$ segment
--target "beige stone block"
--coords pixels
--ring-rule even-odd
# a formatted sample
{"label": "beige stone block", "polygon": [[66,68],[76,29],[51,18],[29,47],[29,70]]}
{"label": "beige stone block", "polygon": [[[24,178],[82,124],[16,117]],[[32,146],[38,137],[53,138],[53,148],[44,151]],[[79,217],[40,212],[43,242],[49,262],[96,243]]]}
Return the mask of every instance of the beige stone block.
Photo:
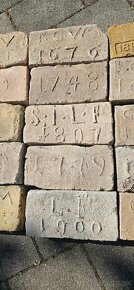
{"label": "beige stone block", "polygon": [[23,166],[24,162],[25,150],[25,146],[23,143],[15,142],[8,143],[4,142],[5,143],[0,143],[0,183],[1,185],[10,184],[23,184],[23,180],[24,170]]}
{"label": "beige stone block", "polygon": [[11,231],[9,232],[15,231],[19,231],[24,229],[25,217],[25,208],[26,194],[26,190],[22,187],[18,186],[14,186],[10,185],[11,186],[0,186],[0,231]]}
{"label": "beige stone block", "polygon": [[69,66],[65,65],[61,66],[49,66],[43,67],[33,68],[31,72],[31,80],[30,87],[29,104],[54,104],[79,103],[86,102],[105,101],[107,98],[107,63],[105,60],[104,62],[87,64],[82,64]]}
{"label": "beige stone block", "polygon": [[43,65],[48,64],[55,64],[60,63],[58,64],[89,62],[106,60],[108,57],[108,43],[106,35],[95,25],[88,25],[84,26],[76,26],[65,28],[52,29],[41,31],[31,32],[29,38],[29,62],[31,66]]}
{"label": "beige stone block", "polygon": [[122,147],[117,147],[116,150],[116,158],[117,176],[117,183],[118,191],[121,192],[134,192],[134,146],[128,147],[130,146],[126,146]]}
{"label": "beige stone block", "polygon": [[126,192],[124,193],[120,193],[120,239],[127,240],[134,240],[134,193],[130,193]]}
{"label": "beige stone block", "polygon": [[11,33],[4,34],[0,34],[0,68],[9,67],[9,66],[18,65],[26,65],[27,63],[28,45],[28,39],[27,35],[22,32],[9,32]]}
{"label": "beige stone block", "polygon": [[115,59],[110,61],[110,101],[117,103],[130,103],[134,101],[134,57],[130,57],[132,58],[123,58]]}
{"label": "beige stone block", "polygon": [[14,103],[19,104],[17,103],[23,104],[27,104],[28,102],[28,83],[29,79],[28,72],[28,68],[24,66],[17,66],[15,67],[14,67],[3,69],[0,70],[0,102],[9,103]]}
{"label": "beige stone block", "polygon": [[28,192],[26,207],[26,233],[27,235],[43,237],[56,238],[67,238],[89,240],[101,240],[114,241],[118,239],[118,229],[117,206],[117,196],[116,192],[106,192],[84,191],[80,191],[46,190],[32,190]]}
{"label": "beige stone block", "polygon": [[123,106],[116,106],[115,109],[115,145],[118,146],[130,145],[134,145],[134,105],[127,105]]}
{"label": "beige stone block", "polygon": [[60,146],[32,146],[27,149],[25,167],[25,185],[29,185],[34,186],[45,189],[66,189],[89,190],[113,190],[114,182],[113,150],[111,146],[101,145],[97,145],[89,147],[85,147],[66,145]]}
{"label": "beige stone block", "polygon": [[91,144],[89,145],[98,144],[113,144],[113,124],[111,104],[107,102],[103,103],[85,104],[61,105],[46,105],[30,106],[26,108],[25,115],[25,124],[23,138],[24,136],[24,142],[28,144]]}
{"label": "beige stone block", "polygon": [[111,26],[108,30],[108,36],[110,44],[110,57],[111,59],[121,57],[134,56],[134,22],[130,23],[115,26]]}
{"label": "beige stone block", "polygon": [[13,105],[2,103],[0,105],[0,142],[2,141],[6,141],[10,142],[11,141],[22,141],[22,132],[24,124],[24,107],[23,107],[19,105]]}

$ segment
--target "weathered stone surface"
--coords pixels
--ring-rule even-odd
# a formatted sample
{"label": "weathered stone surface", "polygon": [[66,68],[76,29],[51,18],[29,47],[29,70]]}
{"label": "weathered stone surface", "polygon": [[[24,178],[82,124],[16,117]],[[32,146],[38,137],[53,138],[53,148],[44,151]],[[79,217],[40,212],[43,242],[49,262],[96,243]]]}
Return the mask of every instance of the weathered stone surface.
{"label": "weathered stone surface", "polygon": [[9,185],[11,186],[0,186],[0,231],[18,231],[23,230],[24,226],[25,218],[25,207],[26,193],[24,187]]}
{"label": "weathered stone surface", "polygon": [[29,147],[27,150],[25,166],[25,185],[31,185],[36,186],[40,188],[47,189],[63,189],[98,190],[113,190],[114,180],[113,156],[112,147],[104,145],[96,145],[91,147],[69,146],[63,146],[37,146]]}
{"label": "weathered stone surface", "polygon": [[113,144],[113,127],[112,112],[110,103],[96,103],[94,104],[84,104],[62,105],[55,106],[49,105],[30,106],[26,108],[25,117],[24,138],[24,142],[30,144],[92,144]]}
{"label": "weathered stone surface", "polygon": [[0,104],[0,141],[22,141],[22,131],[24,123],[24,107],[23,107],[19,105],[14,105],[6,104],[2,103],[4,104]]}
{"label": "weathered stone surface", "polygon": [[100,61],[108,59],[108,43],[106,35],[95,25],[87,25],[85,26],[75,26],[67,28],[52,29],[36,32],[31,32],[29,40],[29,62],[31,66],[43,65],[47,64],[66,63],[90,62],[95,61]]}
{"label": "weathered stone surface", "polygon": [[116,152],[117,178],[118,191],[123,192],[134,192],[134,146],[129,147],[127,146],[125,147],[120,147],[116,148]]}
{"label": "weathered stone surface", "polygon": [[126,192],[124,193],[120,193],[120,212],[119,214],[120,218],[120,238],[124,240],[134,240],[134,193],[130,193]]}
{"label": "weathered stone surface", "polygon": [[0,143],[0,184],[4,185],[5,184],[23,184],[23,168],[25,149],[25,145],[22,143],[17,142],[13,142],[11,143]]}
{"label": "weathered stone surface", "polygon": [[113,59],[115,60],[110,61],[110,101],[121,103],[133,102],[134,98],[134,57],[130,57],[132,58]]}
{"label": "weathered stone surface", "polygon": [[115,58],[120,57],[134,56],[134,22],[130,23],[120,25],[114,26],[113,26],[108,29],[108,34],[110,45],[110,57],[111,59]]}
{"label": "weathered stone surface", "polygon": [[0,102],[9,103],[17,103],[27,104],[28,102],[28,68],[24,66],[17,66],[15,67],[14,67],[3,69],[0,70]]}
{"label": "weathered stone surface", "polygon": [[134,145],[134,105],[128,105],[124,106],[116,106],[115,109],[115,145],[117,146],[130,145]]}
{"label": "weathered stone surface", "polygon": [[107,63],[105,60],[104,62],[87,64],[82,64],[70,66],[65,65],[63,66],[52,66],[33,68],[31,72],[31,76],[30,93],[29,100],[30,104],[46,104],[79,103],[85,102],[104,101],[107,99]]}
{"label": "weathered stone surface", "polygon": [[28,39],[27,35],[22,32],[9,32],[11,33],[4,34],[0,34],[0,68],[2,68],[20,64],[26,65],[27,63],[27,59],[28,43]]}
{"label": "weathered stone surface", "polygon": [[62,191],[55,191],[31,190],[28,194],[26,206],[26,233],[29,235],[34,236],[62,238],[86,239],[99,240],[117,240],[118,236],[117,207],[117,199],[116,192],[101,192]]}

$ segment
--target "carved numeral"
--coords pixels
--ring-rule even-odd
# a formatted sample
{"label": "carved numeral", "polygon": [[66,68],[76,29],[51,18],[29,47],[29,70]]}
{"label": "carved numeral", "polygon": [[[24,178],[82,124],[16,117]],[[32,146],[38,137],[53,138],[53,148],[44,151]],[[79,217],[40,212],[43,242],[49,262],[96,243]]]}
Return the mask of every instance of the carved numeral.
{"label": "carved numeral", "polygon": [[83,133],[81,128],[78,128],[74,130],[74,138],[76,143],[82,143],[83,139]]}
{"label": "carved numeral", "polygon": [[74,57],[75,53],[77,49],[77,45],[76,47],[71,47],[67,48],[69,47],[65,48],[66,51],[69,51],[70,55],[70,60],[72,61]]}
{"label": "carved numeral", "polygon": [[98,74],[95,72],[91,72],[88,74],[89,82],[89,89],[92,91],[94,91],[98,89],[98,84],[97,80],[98,78]]}
{"label": "carved numeral", "polygon": [[100,169],[98,174],[100,177],[103,173],[105,168],[105,161],[103,157],[99,156],[95,157],[93,160],[94,164],[96,164],[99,169]]}
{"label": "carved numeral", "polygon": [[65,140],[64,129],[60,127],[56,127],[55,129],[56,139],[57,142],[64,142]]}
{"label": "carved numeral", "polygon": [[97,235],[102,231],[102,227],[100,223],[98,222],[94,222],[91,226],[91,230],[93,233]]}
{"label": "carved numeral", "polygon": [[59,220],[57,224],[57,233],[58,231],[61,235],[65,235],[64,234],[66,230],[66,225],[64,221],[63,220]]}
{"label": "carved numeral", "polygon": [[75,228],[78,233],[80,233],[84,232],[84,225],[83,221],[77,221],[75,225]]}

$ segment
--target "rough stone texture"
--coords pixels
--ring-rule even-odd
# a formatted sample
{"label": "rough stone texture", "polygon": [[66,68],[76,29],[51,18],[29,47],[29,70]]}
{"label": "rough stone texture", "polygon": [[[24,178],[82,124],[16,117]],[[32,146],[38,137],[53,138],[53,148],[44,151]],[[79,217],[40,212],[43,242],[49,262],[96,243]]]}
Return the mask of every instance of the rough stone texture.
{"label": "rough stone texture", "polygon": [[134,145],[134,105],[128,105],[124,106],[116,106],[115,109],[115,145],[117,146],[130,145]]}
{"label": "rough stone texture", "polygon": [[26,205],[26,235],[36,236],[56,238],[64,238],[81,239],[85,240],[89,239],[94,240],[107,240],[109,241],[118,239],[117,205],[117,201],[116,192],[102,192],[60,191],[31,190],[28,193]]}
{"label": "rough stone texture", "polygon": [[24,124],[24,107],[23,107],[19,105],[1,104],[0,105],[0,142],[3,141],[22,141],[22,131]]}
{"label": "rough stone texture", "polygon": [[27,104],[28,102],[28,68],[24,66],[15,66],[17,67],[13,67],[5,69],[0,69],[0,102],[10,103],[14,103]]}
{"label": "rough stone texture", "polygon": [[34,186],[45,189],[63,189],[98,190],[112,190],[114,181],[113,180],[114,173],[113,162],[113,156],[112,147],[104,145],[96,145],[91,147],[69,146],[64,145],[62,146],[39,146],[29,147],[27,150],[25,166],[25,184]]}
{"label": "rough stone texture", "polygon": [[28,271],[23,273],[18,276],[13,278],[9,281],[10,289],[15,290],[21,290],[28,289],[32,290],[41,289],[46,290],[50,289],[53,290],[58,289],[58,290],[62,289],[66,290],[73,289],[77,290],[94,289],[100,290],[102,289],[98,282],[93,270],[80,246],[63,253],[54,259],[49,260],[46,264],[46,262],[33,269],[29,269]]}
{"label": "rough stone texture", "polygon": [[120,147],[116,148],[116,157],[117,175],[117,179],[118,191],[123,192],[134,192],[134,146],[129,147],[127,146],[125,147]]}
{"label": "rough stone texture", "polygon": [[31,74],[30,93],[29,100],[30,104],[48,104],[77,103],[87,102],[102,101],[106,101],[108,93],[107,90],[107,62],[102,62],[100,63],[82,64],[70,66],[65,65],[63,66],[57,66],[53,67],[51,66],[36,68],[32,69]]}
{"label": "rough stone texture", "polygon": [[115,58],[120,57],[134,56],[134,21],[133,23],[129,23],[115,26],[110,27],[108,30],[108,34],[110,45],[110,57],[111,59]]}
{"label": "rough stone texture", "polygon": [[108,59],[108,43],[106,35],[95,25],[88,25],[86,26],[80,26],[65,28],[53,29],[44,31],[36,32],[31,32],[29,40],[29,62],[31,66],[43,65],[47,64],[66,63],[90,62],[95,61],[100,61]]}
{"label": "rough stone texture", "polygon": [[28,37],[22,32],[9,32],[11,33],[4,34],[0,34],[0,68],[2,68],[20,64],[26,65],[27,63],[27,59],[28,41]]}
{"label": "rough stone texture", "polygon": [[120,210],[119,214],[120,218],[120,239],[127,240],[134,240],[134,193],[130,193],[126,192],[124,193],[120,193]]}
{"label": "rough stone texture", "polygon": [[11,143],[0,143],[0,184],[4,185],[5,184],[23,184],[23,168],[25,149],[25,145],[22,143],[17,142],[13,142]]}
{"label": "rough stone texture", "polygon": [[13,31],[13,28],[9,19],[6,14],[7,13],[1,13],[0,16],[0,33],[7,33]]}
{"label": "rough stone texture", "polygon": [[110,101],[118,103],[124,103],[133,102],[134,98],[134,57],[130,57],[132,58],[123,58],[115,59],[110,61]]}
{"label": "rough stone texture", "polygon": [[96,103],[94,104],[84,104],[62,105],[54,106],[50,105],[30,106],[26,108],[25,117],[25,124],[23,138],[24,136],[24,142],[30,144],[92,144],[113,144],[113,127],[112,112],[110,103]]}
{"label": "rough stone texture", "polygon": [[8,9],[18,3],[18,1],[24,1],[22,0],[2,0],[0,4],[0,12],[1,12]]}
{"label": "rough stone texture", "polygon": [[24,187],[17,186],[13,186],[9,185],[11,186],[0,186],[0,231],[11,231],[9,232],[15,231],[19,231],[24,229],[25,215],[25,206],[26,192],[24,188]]}

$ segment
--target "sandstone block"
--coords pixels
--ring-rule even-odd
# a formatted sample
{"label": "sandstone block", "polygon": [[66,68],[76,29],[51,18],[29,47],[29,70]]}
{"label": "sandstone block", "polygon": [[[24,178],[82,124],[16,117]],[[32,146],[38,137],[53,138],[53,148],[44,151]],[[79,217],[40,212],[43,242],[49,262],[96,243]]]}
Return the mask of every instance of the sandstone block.
{"label": "sandstone block", "polygon": [[130,193],[126,192],[124,193],[120,193],[120,239],[127,240],[134,240],[134,193]]}
{"label": "sandstone block", "polygon": [[4,34],[0,34],[0,68],[2,68],[20,64],[21,65],[26,65],[27,63],[28,45],[28,39],[27,35],[22,32],[12,32],[10,33]]}
{"label": "sandstone block", "polygon": [[111,59],[115,58],[120,57],[134,56],[134,21],[133,23],[129,23],[115,26],[110,27],[108,30],[108,34],[110,45],[110,57]]}
{"label": "sandstone block", "polygon": [[67,28],[50,29],[48,30],[32,32],[30,33],[29,42],[29,62],[31,66],[43,65],[48,64],[56,64],[85,62],[100,61],[108,59],[108,43],[106,35],[95,25],[87,25],[85,26],[75,26]]}
{"label": "sandstone block", "polygon": [[113,178],[114,174],[113,161],[113,154],[112,147],[104,145],[97,145],[90,147],[84,147],[67,145],[62,145],[60,146],[37,146],[29,147],[27,150],[25,166],[25,185],[32,185],[40,188],[47,189],[66,189],[89,190],[113,190]]}
{"label": "sandstone block", "polygon": [[10,232],[14,231],[18,231],[23,230],[25,221],[25,207],[26,193],[24,187],[17,186],[13,186],[9,185],[11,186],[0,186],[0,231],[10,231]]}
{"label": "sandstone block", "polygon": [[0,143],[0,184],[4,185],[5,184],[23,184],[23,168],[25,149],[25,145],[22,143],[17,142],[13,142],[11,143]]}
{"label": "sandstone block", "polygon": [[115,145],[117,146],[130,145],[134,145],[134,105],[127,105],[123,106],[116,106],[115,109]]}
{"label": "sandstone block", "polygon": [[107,98],[107,62],[104,62],[88,64],[81,64],[69,66],[66,65],[62,66],[52,66],[33,68],[31,72],[31,80],[30,89],[29,104],[52,104],[79,103],[86,102],[105,101]]}
{"label": "sandstone block", "polygon": [[123,192],[134,192],[134,148],[133,146],[129,147],[128,146],[124,147],[120,147],[116,148],[116,154],[117,172],[117,179],[118,191]]}
{"label": "sandstone block", "polygon": [[1,69],[0,72],[0,102],[9,103],[14,103],[27,104],[28,100],[28,68],[24,66],[15,66],[17,67],[13,67],[5,69]]}
{"label": "sandstone block", "polygon": [[30,106],[26,108],[25,117],[24,138],[24,142],[30,144],[92,144],[113,144],[113,130],[112,123],[113,125],[111,105],[112,104],[104,102],[105,103],[85,104],[61,105],[56,106],[48,105]]}
{"label": "sandstone block", "polygon": [[23,107],[19,105],[13,105],[2,103],[0,105],[0,142],[3,141],[22,141],[22,133],[24,122],[24,107]]}
{"label": "sandstone block", "polygon": [[134,98],[134,57],[130,57],[132,58],[113,59],[115,60],[110,61],[110,101],[118,103],[122,103],[133,102]]}
{"label": "sandstone block", "polygon": [[27,235],[54,238],[65,238],[78,239],[89,240],[87,239],[96,240],[103,240],[114,241],[118,239],[118,232],[117,209],[117,199],[116,192],[109,192],[79,191],[59,191],[31,190],[28,194],[26,206],[26,231]]}

